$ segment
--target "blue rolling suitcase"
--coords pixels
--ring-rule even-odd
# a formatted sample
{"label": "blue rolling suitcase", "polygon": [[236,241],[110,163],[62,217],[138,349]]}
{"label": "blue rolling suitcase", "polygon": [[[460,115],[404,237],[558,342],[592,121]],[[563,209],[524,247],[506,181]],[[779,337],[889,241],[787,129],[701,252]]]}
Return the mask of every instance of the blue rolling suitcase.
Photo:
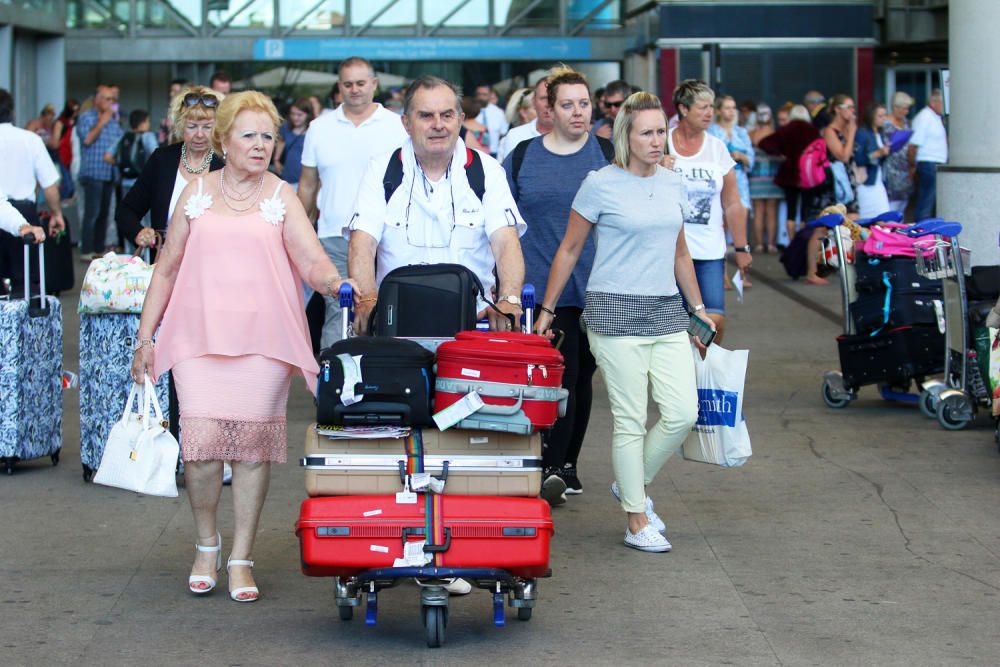
{"label": "blue rolling suitcase", "polygon": [[[89,481],[99,465],[110,430],[121,417],[131,384],[130,370],[138,334],[140,315],[128,313],[81,314],[80,327],[80,365],[79,380],[80,402],[80,449],[84,480]],[[171,417],[172,401],[168,399],[169,374],[165,373],[156,383],[157,397],[161,406],[167,406],[163,414],[173,427],[176,420]],[[172,433],[177,437],[176,428],[171,428]]]}
{"label": "blue rolling suitcase", "polygon": [[43,246],[39,244],[40,296],[30,297],[29,244],[24,247],[24,272],[25,300],[6,299],[0,302],[0,458],[8,475],[12,473],[16,462],[49,456],[54,466],[58,462],[62,441],[62,365],[63,349],[61,304],[55,297],[45,297],[45,272]]}

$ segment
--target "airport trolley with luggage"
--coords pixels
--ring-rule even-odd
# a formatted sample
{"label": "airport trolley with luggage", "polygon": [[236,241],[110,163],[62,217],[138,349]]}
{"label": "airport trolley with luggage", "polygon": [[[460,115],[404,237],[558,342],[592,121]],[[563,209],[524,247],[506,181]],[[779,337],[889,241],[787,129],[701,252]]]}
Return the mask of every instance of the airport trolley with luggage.
{"label": "airport trolley with luggage", "polygon": [[[310,497],[303,501],[296,527],[304,575],[334,578],[335,600],[341,620],[352,620],[355,608],[365,605],[365,624],[375,626],[381,591],[415,578],[420,588],[421,618],[429,648],[443,645],[448,618],[449,593],[445,586],[456,577],[491,593],[493,624],[504,626],[506,605],[516,609],[518,620],[530,620],[537,597],[537,580],[551,575],[549,550],[554,528],[548,503],[538,497],[541,475],[541,445],[537,431],[550,426],[564,411],[565,390],[561,389],[562,357],[543,336],[467,332],[460,340],[441,340],[441,332],[392,331],[397,335],[417,334],[414,339],[347,339],[354,295],[347,284],[340,291],[345,340],[322,352],[317,414],[320,425],[308,433],[303,465]],[[431,418],[434,387],[456,413],[465,400],[483,406],[442,432]],[[365,440],[323,438],[343,426],[400,428],[403,437]],[[535,292],[527,286],[522,296],[526,328],[530,327]],[[380,308],[388,309],[393,301],[380,292]],[[454,374],[442,360],[452,359],[460,368]],[[342,401],[340,395],[356,393],[365,398]],[[383,349],[392,364],[378,358]],[[482,355],[469,354],[479,344]]]}
{"label": "airport trolley with luggage", "polygon": [[[860,387],[877,384],[881,396],[886,400],[918,403],[944,389],[944,383],[931,377],[944,371],[944,336],[937,323],[935,300],[940,300],[940,284],[916,274],[916,260],[911,256],[868,257],[859,248],[850,256],[842,224],[845,220],[838,214],[829,214],[808,224],[814,227],[826,227],[831,230],[830,252],[838,264],[843,308],[843,332],[837,338],[840,368],[823,374],[822,398],[830,408],[843,408],[856,398]],[[890,234],[902,234],[901,213],[888,212],[870,220],[858,222],[860,226],[886,225]],[[909,390],[915,383],[917,392]]]}

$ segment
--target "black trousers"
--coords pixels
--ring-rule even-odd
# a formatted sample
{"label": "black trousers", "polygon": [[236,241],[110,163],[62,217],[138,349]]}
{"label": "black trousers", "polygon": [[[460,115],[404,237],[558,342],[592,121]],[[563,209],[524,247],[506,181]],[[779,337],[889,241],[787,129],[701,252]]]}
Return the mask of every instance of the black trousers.
{"label": "black trousers", "polygon": [[[12,295],[17,298],[23,298],[24,290],[23,279],[24,263],[24,243],[21,238],[0,230],[0,279],[10,279],[12,287]],[[40,223],[36,203],[26,200],[10,200],[11,204],[20,212],[28,224],[38,226]],[[30,249],[29,256],[31,262],[30,269],[30,281],[33,295],[39,292],[40,279],[37,261],[37,249]]]}
{"label": "black trousers", "polygon": [[560,329],[566,334],[560,349],[564,357],[565,368],[562,386],[569,390],[568,403],[565,417],[559,419],[553,427],[544,434],[543,466],[561,468],[566,462],[576,465],[589,422],[593,396],[592,379],[596,369],[596,361],[591,353],[587,336],[580,324],[582,309],[574,307],[555,308],[554,328]]}

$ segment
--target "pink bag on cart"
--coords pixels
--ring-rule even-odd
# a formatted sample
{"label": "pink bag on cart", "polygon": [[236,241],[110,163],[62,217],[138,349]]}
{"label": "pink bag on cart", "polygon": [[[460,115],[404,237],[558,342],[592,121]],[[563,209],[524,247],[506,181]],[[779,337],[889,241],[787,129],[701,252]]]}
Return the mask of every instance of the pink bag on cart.
{"label": "pink bag on cart", "polygon": [[907,257],[914,258],[916,254],[915,244],[923,241],[934,240],[934,235],[930,234],[914,238],[897,231],[908,226],[900,223],[883,223],[878,225],[872,225],[869,229],[869,236],[863,241],[861,248],[866,255],[880,257]]}

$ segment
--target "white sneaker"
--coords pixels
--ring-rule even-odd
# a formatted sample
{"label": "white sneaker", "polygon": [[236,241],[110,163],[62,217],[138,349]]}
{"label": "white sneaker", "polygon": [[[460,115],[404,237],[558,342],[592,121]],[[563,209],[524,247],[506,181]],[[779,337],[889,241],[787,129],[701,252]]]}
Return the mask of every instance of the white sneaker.
{"label": "white sneaker", "polygon": [[230,485],[232,482],[233,473],[231,465],[228,461],[224,461],[223,476],[223,485]]}
{"label": "white sneaker", "polygon": [[452,595],[465,595],[471,593],[472,589],[472,585],[462,578],[455,578],[443,587]]}
{"label": "white sneaker", "polygon": [[[667,527],[660,517],[655,513],[652,500],[647,495],[645,498],[645,512],[649,522],[657,532],[664,533],[667,531]],[[611,484],[611,493],[615,499],[620,501],[620,497],[616,480]]]}
{"label": "white sneaker", "polygon": [[627,529],[623,543],[627,546],[641,551],[659,553],[671,551],[672,547],[668,540],[661,534],[655,530],[652,524],[648,524],[637,533],[633,533]]}

